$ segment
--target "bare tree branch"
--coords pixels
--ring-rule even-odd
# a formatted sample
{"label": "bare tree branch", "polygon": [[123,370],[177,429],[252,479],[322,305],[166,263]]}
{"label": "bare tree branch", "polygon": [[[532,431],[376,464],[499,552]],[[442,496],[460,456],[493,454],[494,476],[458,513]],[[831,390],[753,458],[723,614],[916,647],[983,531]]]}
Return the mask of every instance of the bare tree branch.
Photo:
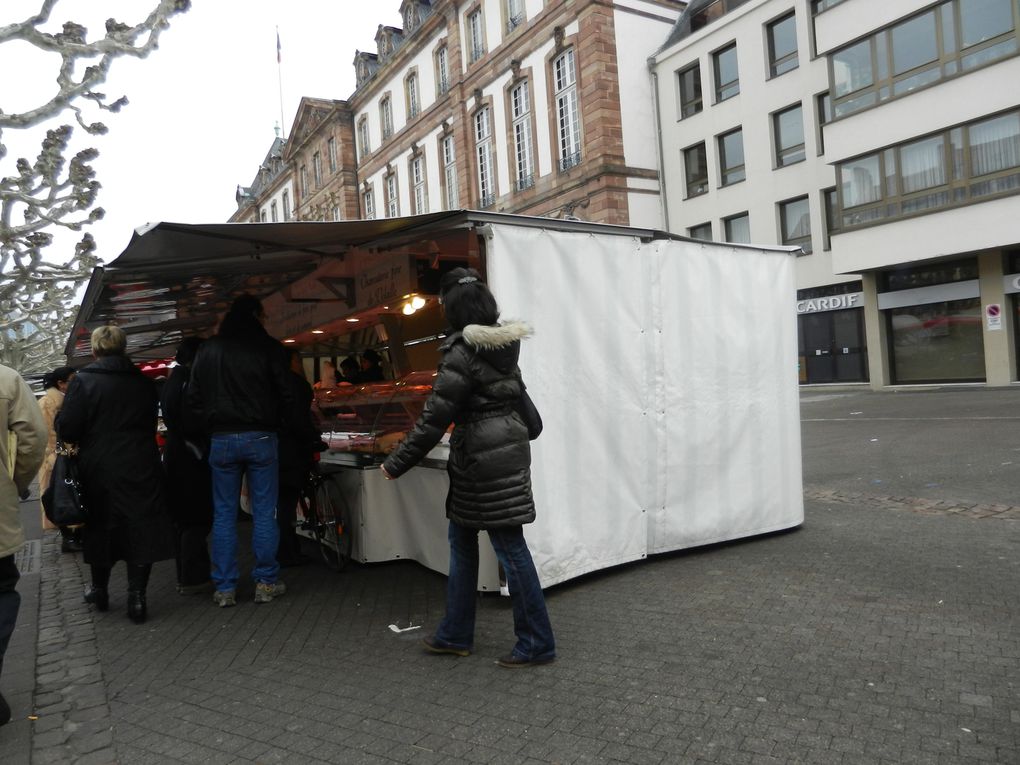
{"label": "bare tree branch", "polygon": [[103,122],[89,122],[88,109],[116,113],[128,102],[124,95],[114,99],[95,89],[107,79],[114,60],[121,57],[145,58],[158,47],[159,38],[173,16],[189,9],[191,0],[159,0],[142,22],[131,25],[107,18],[103,37],[90,39],[86,27],[71,21],[63,22],[60,32],[46,31],[59,0],[42,0],[38,13],[22,21],[0,26],[0,44],[18,41],[34,46],[40,53],[59,55],[54,94],[41,94],[38,105],[20,112],[6,112],[0,107],[0,360],[25,372],[40,372],[59,364],[75,310],[72,301],[98,262],[94,237],[86,232],[70,254],[48,256],[55,230],[80,231],[104,216],[104,209],[95,206],[101,188],[91,164],[99,154],[95,149],[84,149],[67,159],[74,128],[66,124],[48,129],[35,160],[9,158],[3,140],[4,130],[21,130],[39,126],[67,112],[85,133],[98,136],[108,132]]}

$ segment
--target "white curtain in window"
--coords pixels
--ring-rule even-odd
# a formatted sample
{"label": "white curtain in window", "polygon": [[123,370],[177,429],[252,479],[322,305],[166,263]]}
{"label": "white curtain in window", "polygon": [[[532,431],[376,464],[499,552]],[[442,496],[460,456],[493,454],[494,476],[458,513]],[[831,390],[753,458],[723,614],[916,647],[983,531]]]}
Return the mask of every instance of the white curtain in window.
{"label": "white curtain in window", "polygon": [[938,136],[901,147],[899,152],[901,179],[904,193],[909,193],[946,184],[944,141],[942,136]]}
{"label": "white curtain in window", "polygon": [[878,156],[872,156],[843,165],[840,171],[842,183],[843,201],[843,207],[848,208],[881,200],[881,182],[880,165]]}
{"label": "white curtain in window", "polygon": [[1020,166],[1020,114],[1014,113],[973,125],[969,129],[969,141],[971,156],[971,174],[975,177],[1014,167]]}

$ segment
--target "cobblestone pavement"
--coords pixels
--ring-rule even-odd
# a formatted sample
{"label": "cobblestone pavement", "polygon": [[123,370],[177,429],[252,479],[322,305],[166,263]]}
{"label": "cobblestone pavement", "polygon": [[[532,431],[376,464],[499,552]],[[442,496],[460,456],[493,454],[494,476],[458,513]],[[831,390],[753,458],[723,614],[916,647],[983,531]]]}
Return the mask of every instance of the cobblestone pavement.
{"label": "cobblestone pavement", "polygon": [[[445,579],[411,562],[358,566],[336,575],[316,563],[284,572],[288,594],[269,604],[255,606],[251,588],[240,590],[237,608],[216,609],[207,597],[176,595],[172,562],[157,565],[149,591],[150,620],[140,627],[127,620],[124,570],[115,568],[109,613],[94,613],[80,602],[84,573],[79,556],[62,555],[53,532],[35,552],[39,572],[26,575],[20,588],[26,600],[8,662],[35,663],[34,690],[18,690],[25,666],[6,667],[4,692],[14,683],[16,720],[0,730],[2,765],[218,763],[635,763],[745,765],[1020,764],[1020,507],[988,500],[1012,496],[1009,458],[989,454],[995,470],[978,503],[954,499],[954,485],[935,488],[898,467],[856,491],[849,480],[806,474],[806,524],[793,531],[668,555],[574,580],[546,592],[560,651],[557,663],[536,669],[503,670],[492,663],[513,641],[509,602],[495,595],[481,598],[475,652],[470,658],[426,656],[417,643],[442,616]],[[966,424],[918,425],[932,450],[990,421],[977,409]],[[805,454],[819,445],[835,456],[842,426],[828,419],[811,423]],[[942,410],[957,400],[979,408],[1020,395],[933,395]],[[851,423],[856,442],[868,445],[875,434]],[[880,465],[871,446],[859,446],[862,457]],[[897,447],[882,458],[906,459]],[[836,467],[853,476],[854,461]],[[901,398],[921,410],[921,398]]]}
{"label": "cobblestone pavement", "polygon": [[[337,576],[316,565],[287,570],[287,597],[257,607],[244,589],[237,608],[216,610],[206,598],[176,596],[171,564],[157,566],[150,591],[151,620],[140,628],[126,619],[123,571],[111,583],[111,611],[88,618],[77,602],[81,579],[75,557],[46,553],[39,635],[39,679],[32,763],[586,763],[1020,763],[1020,570],[1020,525],[1000,513],[977,518],[950,511],[912,513],[915,503],[889,498],[828,496],[817,490],[808,497],[806,525],[792,532],[651,559],[552,588],[547,595],[561,651],[557,664],[529,670],[502,670],[492,663],[512,642],[509,603],[495,596],[481,599],[476,654],[464,659],[424,655],[416,643],[442,612],[444,579],[410,562],[358,567]],[[425,627],[395,634],[388,625]]]}

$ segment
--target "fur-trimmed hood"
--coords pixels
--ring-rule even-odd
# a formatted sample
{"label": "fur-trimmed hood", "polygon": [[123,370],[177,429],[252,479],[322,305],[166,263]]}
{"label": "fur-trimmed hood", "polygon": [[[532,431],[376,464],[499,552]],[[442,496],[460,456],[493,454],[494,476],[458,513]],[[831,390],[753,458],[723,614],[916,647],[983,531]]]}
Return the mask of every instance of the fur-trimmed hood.
{"label": "fur-trimmed hood", "polygon": [[479,350],[495,350],[509,345],[532,335],[533,331],[532,327],[523,321],[511,320],[502,324],[491,326],[472,324],[465,327],[462,334],[466,342]]}
{"label": "fur-trimmed hood", "polygon": [[495,368],[506,374],[512,373],[517,364],[520,353],[520,341],[533,334],[533,329],[525,322],[517,320],[510,320],[497,325],[467,325],[463,331],[451,334],[439,349],[445,351],[451,349],[460,339],[475,354],[483,358]]}

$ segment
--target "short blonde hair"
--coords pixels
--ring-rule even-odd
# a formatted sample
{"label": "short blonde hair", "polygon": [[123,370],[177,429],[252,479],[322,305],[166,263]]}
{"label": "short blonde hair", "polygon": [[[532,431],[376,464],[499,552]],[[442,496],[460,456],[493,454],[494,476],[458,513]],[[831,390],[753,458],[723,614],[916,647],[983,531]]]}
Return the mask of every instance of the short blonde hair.
{"label": "short blonde hair", "polygon": [[125,353],[127,341],[126,335],[122,329],[114,325],[107,325],[96,328],[92,333],[91,338],[92,352],[94,356],[99,357],[122,355]]}

